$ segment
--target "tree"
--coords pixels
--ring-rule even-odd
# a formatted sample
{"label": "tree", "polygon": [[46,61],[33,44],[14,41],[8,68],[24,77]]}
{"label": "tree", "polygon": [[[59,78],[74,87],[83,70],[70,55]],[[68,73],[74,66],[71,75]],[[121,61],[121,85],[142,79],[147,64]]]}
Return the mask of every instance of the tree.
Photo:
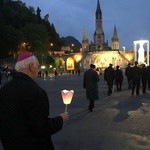
{"label": "tree", "polygon": [[45,59],[45,63],[48,65],[53,65],[53,67],[55,63],[55,59],[52,57],[48,55],[47,55]]}
{"label": "tree", "polygon": [[41,11],[38,6],[37,12],[35,12],[34,8],[30,6],[31,7],[27,8],[25,3],[23,3],[20,1],[4,0],[0,0],[0,50],[0,54],[1,58],[3,56],[8,57],[10,53],[10,51],[15,51],[18,49],[18,45],[19,45],[25,42],[29,44],[31,48],[31,51],[41,54],[46,54],[49,49],[49,44],[53,42],[53,49],[56,50],[60,47],[59,42],[59,34],[57,33],[53,24],[51,25],[48,19],[50,15],[45,15],[44,19],[42,19],[40,13]]}
{"label": "tree", "polygon": [[39,24],[35,24],[29,23],[31,24],[27,24],[22,30],[22,31],[27,43],[29,43],[30,46],[32,51],[34,52],[35,51],[42,54],[45,53],[47,53],[48,50],[49,38],[47,30],[45,26]]}
{"label": "tree", "polygon": [[12,55],[17,52],[19,43],[20,43],[21,39],[23,39],[22,33],[18,30],[11,26],[10,25],[8,26],[1,25],[0,28],[0,36],[1,34],[0,39],[1,40],[0,45],[1,52],[0,55],[1,53],[1,58],[3,58],[7,56],[8,55]]}

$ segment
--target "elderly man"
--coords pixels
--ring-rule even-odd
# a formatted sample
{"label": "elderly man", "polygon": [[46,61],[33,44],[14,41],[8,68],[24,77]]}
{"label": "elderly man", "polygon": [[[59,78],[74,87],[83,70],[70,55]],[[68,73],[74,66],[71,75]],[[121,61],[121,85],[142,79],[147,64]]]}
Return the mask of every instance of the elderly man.
{"label": "elderly man", "polygon": [[17,62],[15,66],[16,71],[13,75],[13,80],[8,83],[0,89],[0,136],[4,150],[55,150],[51,139],[51,135],[57,132],[62,129],[63,123],[64,121],[68,120],[68,113],[61,113],[59,116],[52,118],[49,117],[49,108],[48,97],[46,93],[34,80],[38,75],[38,66],[39,64],[37,59],[32,53],[26,52],[19,55],[17,59]]}

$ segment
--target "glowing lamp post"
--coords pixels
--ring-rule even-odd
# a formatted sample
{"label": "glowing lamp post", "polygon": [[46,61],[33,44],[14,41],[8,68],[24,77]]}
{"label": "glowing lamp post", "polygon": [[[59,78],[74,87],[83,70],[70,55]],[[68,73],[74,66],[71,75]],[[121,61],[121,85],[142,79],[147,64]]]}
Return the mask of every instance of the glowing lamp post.
{"label": "glowing lamp post", "polygon": [[72,90],[68,91],[70,90],[62,90],[61,93],[62,98],[63,102],[65,105],[65,112],[67,112],[67,105],[71,103],[74,93],[74,91]]}

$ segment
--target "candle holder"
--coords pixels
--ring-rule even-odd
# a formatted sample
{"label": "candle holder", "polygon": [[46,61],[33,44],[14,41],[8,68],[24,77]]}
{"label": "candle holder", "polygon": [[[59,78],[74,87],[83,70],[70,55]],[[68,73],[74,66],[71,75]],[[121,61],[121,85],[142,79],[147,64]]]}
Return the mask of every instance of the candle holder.
{"label": "candle holder", "polygon": [[65,90],[67,89],[63,90],[62,89],[61,94],[63,102],[65,105],[65,112],[67,112],[67,105],[71,103],[74,93],[74,91],[72,90]]}

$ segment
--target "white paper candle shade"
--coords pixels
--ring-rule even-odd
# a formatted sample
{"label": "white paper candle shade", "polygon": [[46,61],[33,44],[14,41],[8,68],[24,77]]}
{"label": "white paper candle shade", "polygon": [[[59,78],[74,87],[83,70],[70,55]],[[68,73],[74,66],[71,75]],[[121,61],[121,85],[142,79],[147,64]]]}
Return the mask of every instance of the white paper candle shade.
{"label": "white paper candle shade", "polygon": [[71,103],[74,93],[74,91],[72,90],[63,90],[62,89],[61,94],[63,101],[63,103],[66,105],[65,112],[67,111],[67,105]]}

